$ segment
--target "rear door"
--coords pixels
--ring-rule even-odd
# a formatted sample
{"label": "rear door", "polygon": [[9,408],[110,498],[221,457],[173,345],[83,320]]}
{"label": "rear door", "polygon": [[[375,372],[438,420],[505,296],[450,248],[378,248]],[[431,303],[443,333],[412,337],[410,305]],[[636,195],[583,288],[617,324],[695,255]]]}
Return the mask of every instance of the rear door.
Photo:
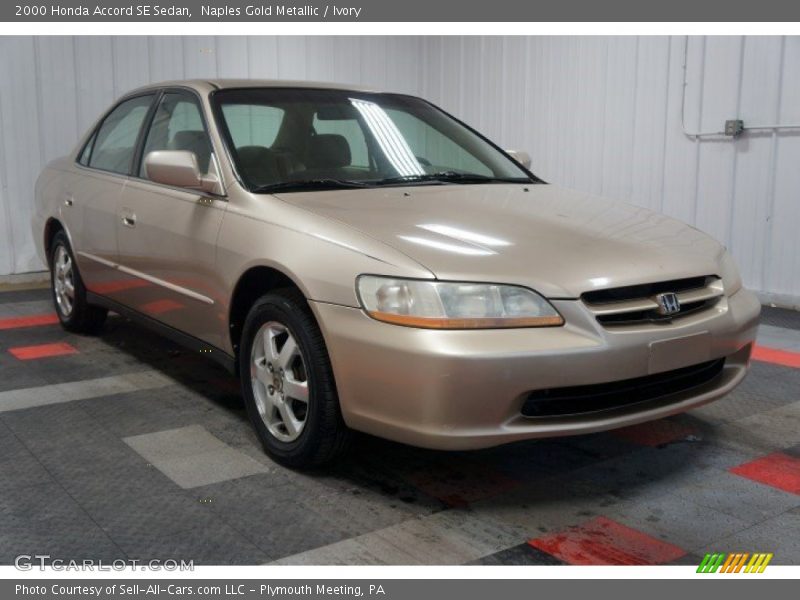
{"label": "rear door", "polygon": [[127,183],[120,198],[117,226],[120,270],[138,284],[121,298],[124,304],[148,316],[215,346],[222,346],[226,335],[226,315],[220,310],[226,303],[223,283],[215,271],[216,242],[227,204],[224,198],[190,189],[177,188],[149,181],[143,166],[143,158],[150,152],[161,150],[186,150],[194,153],[202,172],[219,174],[200,101],[193,92],[175,89],[165,91],[159,100],[143,142],[135,173]]}
{"label": "rear door", "polygon": [[139,136],[156,94],[149,93],[124,100],[108,113],[83,149],[78,159],[78,175],[71,179],[65,192],[63,213],[68,229],[72,232],[74,248],[82,278],[88,290],[111,296],[121,284],[119,274],[114,268],[118,258],[117,235],[118,203],[122,191],[133,166]]}

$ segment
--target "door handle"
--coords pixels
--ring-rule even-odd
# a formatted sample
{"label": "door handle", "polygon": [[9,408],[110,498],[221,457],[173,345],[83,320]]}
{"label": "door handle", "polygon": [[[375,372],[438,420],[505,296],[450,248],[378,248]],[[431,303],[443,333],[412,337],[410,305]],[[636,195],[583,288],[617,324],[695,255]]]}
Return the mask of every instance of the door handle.
{"label": "door handle", "polygon": [[128,215],[126,216],[122,216],[122,222],[126,227],[130,227],[131,228],[135,227],[136,219],[135,215]]}
{"label": "door handle", "polygon": [[64,202],[65,206],[69,207],[73,206],[74,202],[73,196],[69,195],[65,197]]}

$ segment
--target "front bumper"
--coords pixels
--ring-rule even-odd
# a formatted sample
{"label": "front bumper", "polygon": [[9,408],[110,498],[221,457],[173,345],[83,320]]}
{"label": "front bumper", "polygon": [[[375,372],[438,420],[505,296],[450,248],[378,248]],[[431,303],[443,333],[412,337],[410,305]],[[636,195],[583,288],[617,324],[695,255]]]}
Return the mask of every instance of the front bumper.
{"label": "front bumper", "polygon": [[[589,433],[638,423],[682,412],[719,398],[733,389],[745,376],[757,328],[760,305],[752,293],[742,289],[707,311],[686,317],[670,325],[641,325],[607,330],[576,300],[552,302],[567,321],[564,327],[496,330],[447,331],[407,328],[375,321],[358,309],[317,302],[311,302],[328,345],[345,422],[354,429],[412,445],[438,449],[476,449],[524,439]],[[709,383],[664,398],[600,412],[560,417],[532,418],[521,416],[521,408],[530,391],[603,383],[645,376],[723,357],[727,358],[722,373]]]}

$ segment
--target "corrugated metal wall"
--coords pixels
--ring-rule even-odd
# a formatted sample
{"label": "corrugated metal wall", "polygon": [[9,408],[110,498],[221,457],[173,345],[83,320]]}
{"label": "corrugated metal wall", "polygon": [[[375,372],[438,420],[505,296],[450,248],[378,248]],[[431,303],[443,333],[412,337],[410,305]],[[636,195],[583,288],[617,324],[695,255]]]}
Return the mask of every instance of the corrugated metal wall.
{"label": "corrugated metal wall", "polygon": [[[82,131],[118,94],[143,83],[172,78],[229,76],[332,80],[421,94],[470,123],[506,147],[530,150],[536,174],[554,183],[632,202],[687,220],[725,242],[737,258],[747,285],[784,304],[800,304],[800,155],[800,129],[752,132],[735,140],[718,136],[694,138],[684,132],[719,131],[726,119],[741,117],[746,125],[800,123],[800,37],[674,37],[448,37],[404,37],[146,37],[0,38],[0,129],[0,233],[0,274],[38,269],[28,227],[32,182],[44,162],[67,151]],[[685,125],[681,120],[685,92]]]}
{"label": "corrugated metal wall", "polygon": [[722,240],[733,251],[748,286],[762,292],[765,299],[800,306],[800,154],[800,129],[752,132],[734,140],[720,136],[693,138],[684,133],[681,116],[686,58],[685,127],[688,132],[720,132],[726,119],[742,118],[746,125],[800,124],[800,37],[700,37],[687,40],[683,37],[511,37],[503,38],[433,38],[425,40],[427,61],[422,88],[423,95],[451,110],[509,148],[530,150],[535,172],[550,182],[636,203],[682,219]]}

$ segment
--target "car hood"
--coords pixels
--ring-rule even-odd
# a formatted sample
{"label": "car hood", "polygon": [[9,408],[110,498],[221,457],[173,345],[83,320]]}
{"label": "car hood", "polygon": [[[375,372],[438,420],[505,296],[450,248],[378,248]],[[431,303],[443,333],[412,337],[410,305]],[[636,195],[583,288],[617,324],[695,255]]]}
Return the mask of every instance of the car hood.
{"label": "car hood", "polygon": [[441,185],[279,194],[280,199],[343,223],[400,251],[429,269],[438,279],[510,283],[529,287],[550,298],[575,298],[585,291],[718,273],[722,246],[704,233],[681,222],[640,207],[548,185],[484,184],[476,185]]}

